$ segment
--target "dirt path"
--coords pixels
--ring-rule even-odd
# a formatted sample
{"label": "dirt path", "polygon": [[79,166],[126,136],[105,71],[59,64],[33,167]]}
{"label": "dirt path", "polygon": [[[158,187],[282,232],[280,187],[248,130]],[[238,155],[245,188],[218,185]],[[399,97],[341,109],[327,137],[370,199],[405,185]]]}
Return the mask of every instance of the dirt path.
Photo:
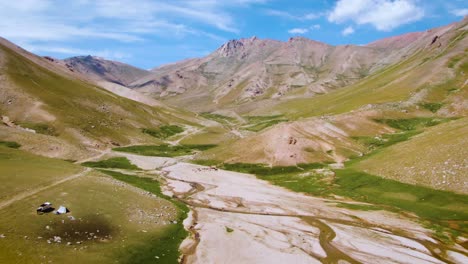
{"label": "dirt path", "polygon": [[74,163],[79,164],[80,164],[84,162],[99,160],[100,159],[106,155],[110,154],[112,151],[112,149],[111,148],[104,150],[100,151],[100,153],[94,156],[80,160],[79,160]]}
{"label": "dirt path", "polygon": [[166,141],[171,145],[177,145],[183,140],[188,137],[193,135],[201,131],[203,129],[201,128],[190,127],[190,128],[186,130],[180,134],[177,135],[178,138],[176,140],[170,141]]}
{"label": "dirt path", "polygon": [[25,191],[16,195],[11,198],[7,200],[3,201],[0,202],[0,210],[8,206],[17,201],[19,201],[43,191],[58,185],[75,179],[85,175],[91,171],[91,168],[87,168],[82,171],[76,174],[71,175],[67,177],[61,179],[50,184],[49,185],[38,188],[31,191]]}
{"label": "dirt path", "polygon": [[[193,234],[182,245],[183,259],[184,263],[346,263],[468,263],[468,251],[459,245],[445,245],[431,237],[432,232],[421,226],[417,218],[385,211],[357,211],[335,206],[338,201],[308,196],[293,192],[258,179],[252,175],[222,170],[181,162],[175,159],[152,157],[140,157],[147,164],[156,164],[149,173],[154,173],[164,176],[166,180],[162,187],[165,194],[175,197],[188,205],[193,212],[189,223],[183,223]],[[130,155],[132,162],[141,159],[136,156]]]}

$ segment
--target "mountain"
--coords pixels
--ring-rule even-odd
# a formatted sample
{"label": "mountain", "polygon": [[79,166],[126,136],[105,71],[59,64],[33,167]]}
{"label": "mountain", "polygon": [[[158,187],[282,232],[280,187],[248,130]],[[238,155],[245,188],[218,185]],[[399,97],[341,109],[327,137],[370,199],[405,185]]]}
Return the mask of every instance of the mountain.
{"label": "mountain", "polygon": [[245,109],[248,103],[261,101],[276,104],[277,101],[298,98],[309,98],[348,86],[401,61],[424,49],[442,49],[448,35],[458,23],[422,32],[416,32],[384,39],[362,46],[349,45],[333,46],[301,37],[295,37],[286,42],[264,39],[259,39],[255,37],[229,41],[208,56],[196,59],[191,59],[155,68],[149,74],[127,86],[151,97],[160,99],[174,105],[200,112],[211,111],[221,108],[229,108]]}
{"label": "mountain", "polygon": [[[464,125],[468,114],[468,94],[466,76],[468,65],[466,50],[468,46],[467,33],[467,20],[422,33],[397,37],[370,44],[376,48],[388,53],[393,43],[408,42],[404,47],[391,52],[389,56],[401,56],[401,60],[380,69],[353,83],[310,98],[282,98],[278,100],[251,101],[237,107],[231,107],[224,111],[216,110],[215,114],[222,114],[232,123],[233,111],[242,119],[230,127],[242,135],[239,139],[203,153],[200,158],[211,160],[216,159],[233,163],[248,162],[267,164],[271,166],[288,166],[306,163],[341,163],[367,155],[382,146],[397,144],[361,163],[356,168],[374,173],[380,176],[404,182],[422,184],[435,188],[463,192],[468,192],[463,186],[464,173],[459,169],[466,165],[462,149],[466,142]],[[442,140],[435,140],[437,134],[450,135]],[[443,179],[450,173],[451,181]],[[415,153],[433,153],[430,155],[419,155]],[[403,162],[405,170],[400,169]],[[406,143],[396,144],[401,140]]]}
{"label": "mountain", "polygon": [[[90,56],[62,60],[37,56],[0,37],[0,211],[0,263],[63,262],[74,258],[83,263],[245,263],[468,263],[468,187],[466,173],[468,166],[468,17],[460,22],[426,31],[387,38],[362,46],[333,46],[303,38],[293,38],[286,42],[253,38],[229,41],[208,56],[165,65],[146,71],[121,63]],[[68,208],[66,214],[55,215],[45,201]]]}
{"label": "mountain", "polygon": [[64,60],[67,67],[72,70],[80,73],[90,78],[101,82],[102,80],[126,86],[137,80],[142,78],[149,73],[148,71],[134,67],[130,65],[119,62],[107,60],[99,57],[88,55],[90,56],[84,56],[72,57]]}
{"label": "mountain", "polygon": [[[291,38],[288,42],[269,40],[264,40],[253,37],[248,39],[232,40],[224,44],[214,52],[206,57],[198,59],[193,59],[153,69],[152,73],[132,83],[129,87],[154,97],[167,99],[167,101],[176,105],[184,105],[190,109],[204,111],[234,104],[239,104],[249,101],[257,101],[262,99],[310,96],[327,92],[352,83],[385,66],[379,62],[387,55],[375,48],[349,45],[336,47],[300,37]],[[204,103],[194,104],[193,97]]]}
{"label": "mountain", "polygon": [[156,128],[164,124],[197,125],[204,122],[191,113],[162,106],[156,106],[145,104],[116,95],[101,88],[55,60],[50,58],[43,58],[32,54],[3,39],[0,43],[0,80],[2,85],[0,91],[0,113],[3,124],[0,128],[0,134],[3,140],[14,141],[23,145],[23,149],[47,156],[75,159],[88,156],[96,151],[114,146],[150,142],[158,142],[158,140],[142,132],[143,128]]}

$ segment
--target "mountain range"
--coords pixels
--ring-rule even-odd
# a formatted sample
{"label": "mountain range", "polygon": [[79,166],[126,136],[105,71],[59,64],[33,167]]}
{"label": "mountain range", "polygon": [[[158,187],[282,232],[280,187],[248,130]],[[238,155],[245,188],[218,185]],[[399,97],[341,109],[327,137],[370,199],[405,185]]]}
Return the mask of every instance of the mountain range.
{"label": "mountain range", "polygon": [[[156,128],[165,124],[176,124],[186,127],[189,133],[176,142],[218,144],[216,148],[199,154],[199,158],[220,160],[230,162],[251,162],[285,166],[314,162],[336,162],[340,164],[353,157],[363,155],[370,150],[362,138],[378,138],[401,129],[387,121],[397,119],[439,118],[441,123],[453,119],[464,125],[467,112],[466,80],[467,18],[459,22],[434,29],[387,38],[365,45],[334,46],[301,37],[294,37],[285,42],[254,37],[228,41],[206,57],[186,60],[147,70],[93,56],[81,56],[62,60],[34,55],[3,39],[1,43],[0,64],[2,83],[0,111],[3,119],[2,135],[13,141],[28,142],[27,149],[40,154],[76,159],[76,155],[83,157],[110,146],[152,143],[156,140],[141,130]],[[412,176],[402,175],[394,169],[390,171],[375,169],[371,172],[413,183]],[[468,191],[466,186],[456,186],[464,180],[459,169],[455,181],[449,186],[442,187],[434,182],[426,182],[431,186]],[[442,165],[434,167],[434,171],[447,171],[442,154],[439,161]],[[419,160],[407,165],[411,167],[421,166],[429,161]],[[31,135],[29,129],[43,132]]]}
{"label": "mountain range", "polygon": [[205,57],[188,59],[148,70],[90,55],[61,59],[36,55],[0,37],[0,181],[0,263],[201,263],[468,263],[468,55],[468,21],[468,16],[462,21],[438,28],[388,38],[364,45],[331,45],[296,36],[285,42],[254,37],[230,40]]}

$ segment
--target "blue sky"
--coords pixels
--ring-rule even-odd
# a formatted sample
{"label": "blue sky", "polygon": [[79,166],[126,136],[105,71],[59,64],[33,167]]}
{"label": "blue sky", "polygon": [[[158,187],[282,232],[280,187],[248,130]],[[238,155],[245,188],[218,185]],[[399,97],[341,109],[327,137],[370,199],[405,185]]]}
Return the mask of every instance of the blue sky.
{"label": "blue sky", "polygon": [[0,36],[8,39],[34,53],[61,58],[89,54],[124,62],[146,69],[187,58],[206,56],[228,40],[254,36],[285,41],[294,36],[302,36],[334,45],[347,44],[365,44],[381,38],[416,31],[420,31],[458,21],[468,14],[468,3],[463,0],[306,0],[171,0],[76,0],[72,1],[52,0],[0,0]]}

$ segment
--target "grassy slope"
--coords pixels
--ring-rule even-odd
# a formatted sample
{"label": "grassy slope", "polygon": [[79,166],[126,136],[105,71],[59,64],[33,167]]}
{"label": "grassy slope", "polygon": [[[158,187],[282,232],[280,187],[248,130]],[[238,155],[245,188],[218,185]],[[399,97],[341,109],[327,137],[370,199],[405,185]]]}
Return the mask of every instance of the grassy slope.
{"label": "grassy slope", "polygon": [[[370,104],[379,104],[391,102],[398,102],[408,100],[413,93],[425,89],[432,90],[440,85],[432,85],[432,83],[441,83],[450,82],[452,79],[443,79],[453,75],[449,72],[456,73],[455,86],[460,85],[460,81],[464,81],[463,73],[457,72],[454,65],[449,64],[452,60],[466,54],[464,43],[466,43],[466,30],[464,31],[455,31],[449,35],[443,37],[452,39],[446,44],[447,48],[440,51],[441,53],[433,49],[427,49],[419,51],[400,62],[385,68],[350,86],[339,89],[323,95],[318,95],[312,98],[306,99],[296,99],[283,102],[271,109],[270,108],[260,109],[258,113],[279,112],[283,113],[290,119],[328,114],[335,114],[347,112],[364,106]],[[428,99],[428,103],[434,100]],[[439,65],[446,65],[446,68]]]}
{"label": "grassy slope", "polygon": [[201,145],[178,145],[174,146],[170,145],[138,145],[126,147],[115,148],[112,150],[133,153],[146,156],[174,157],[179,156],[190,155],[197,151],[203,151],[214,147],[217,145],[207,144]]}
{"label": "grassy slope", "polygon": [[[132,247],[130,254],[126,252],[118,258],[124,263],[146,263],[153,262],[156,256],[158,256],[158,262],[163,263],[178,263],[180,245],[187,235],[187,232],[184,228],[183,221],[187,216],[189,209],[185,204],[177,201],[170,201],[179,208],[177,219],[177,224],[170,225],[161,236],[155,236],[147,240],[140,241],[140,245]],[[139,177],[112,171],[103,171],[101,171],[120,181],[125,182],[141,189],[152,193],[163,199],[169,200],[169,198],[163,194],[162,194],[159,183],[151,178]]]}
{"label": "grassy slope", "polygon": [[[137,259],[146,262],[158,255],[163,263],[177,263],[178,253],[178,245],[186,234],[180,223],[186,212],[186,208],[172,204],[169,200],[148,196],[144,190],[160,194],[158,182],[144,182],[145,186],[117,178],[141,189],[129,187],[97,172],[92,172],[81,177],[44,190],[34,195],[15,202],[9,206],[1,209],[0,224],[0,231],[5,237],[0,240],[0,263],[45,263],[49,262],[94,263],[113,263],[117,260],[123,263],[133,263]],[[59,180],[83,169],[84,168],[68,162],[33,155],[23,151],[0,146],[0,176],[3,183],[0,193],[10,196],[23,191],[33,190],[39,186],[46,186],[53,181]],[[66,205],[77,220],[72,221],[66,216],[59,216],[51,214],[37,215],[34,208],[45,201],[50,201],[55,206]],[[48,243],[47,240],[60,235],[62,243]],[[162,224],[177,220],[179,224]],[[91,237],[88,233],[94,233]]]}
{"label": "grassy slope", "polygon": [[20,150],[16,150],[0,146],[0,180],[2,183],[0,186],[0,199],[6,199],[17,193],[35,189],[39,187],[45,186],[66,176],[74,174],[82,171],[82,168],[64,161],[53,159],[40,157]]}
{"label": "grassy slope", "polygon": [[133,164],[125,157],[114,157],[106,160],[95,161],[91,161],[82,163],[83,167],[84,166],[95,168],[115,168],[124,169],[135,170],[139,168]]}
{"label": "grassy slope", "polygon": [[[145,254],[145,248],[141,246],[141,241],[147,241],[159,237],[164,237],[171,226],[167,226],[148,221],[148,216],[164,212],[172,215],[170,220],[176,219],[176,208],[169,202],[147,196],[141,191],[137,191],[118,185],[107,177],[101,178],[95,176],[83,177],[42,192],[35,196],[18,202],[7,208],[3,209],[0,219],[0,232],[6,236],[0,243],[0,263],[42,263],[50,260],[54,262],[91,263],[113,263],[123,255],[136,254]],[[57,216],[52,214],[36,215],[34,211],[36,206],[45,201],[50,201],[57,205],[65,205],[70,209],[71,213],[77,220],[71,221],[65,216]],[[108,241],[100,242],[93,239],[89,240],[83,232],[93,233],[97,236],[101,237],[108,234],[112,238],[106,237]],[[59,244],[54,243],[48,244],[46,240],[51,238],[55,235],[61,237],[63,241]],[[69,229],[73,227],[82,232],[77,238],[67,236],[65,232],[75,235],[74,230]],[[139,209],[145,213],[146,217],[141,217]],[[67,241],[74,243],[68,247]],[[77,241],[83,241],[79,246]],[[50,227],[49,231],[46,226]]]}
{"label": "grassy slope", "polygon": [[375,174],[383,177],[413,184],[420,184],[441,189],[456,191],[464,193],[468,193],[468,189],[465,185],[468,151],[468,118],[464,118],[435,126],[405,142],[391,146],[353,165],[353,168]]}
{"label": "grassy slope", "polygon": [[[8,48],[0,45],[0,50],[6,61],[5,73],[9,82],[13,83],[15,89],[44,104],[42,108],[53,115],[56,119],[47,123],[32,119],[28,116],[16,116],[14,122],[28,124],[25,126],[48,127],[44,132],[50,132],[71,142],[78,143],[75,133],[71,136],[70,127],[86,137],[103,142],[113,141],[122,144],[128,144],[132,141],[148,142],[152,140],[150,136],[141,132],[139,128],[154,127],[162,123],[173,122],[190,123],[184,119],[185,113],[176,110],[177,117],[170,114],[172,110],[148,106],[113,94],[100,88],[75,79],[71,79],[37,65],[29,60]],[[25,108],[20,99],[12,106],[0,108],[0,112],[8,115],[12,107]],[[194,119],[187,115],[187,119]]]}

